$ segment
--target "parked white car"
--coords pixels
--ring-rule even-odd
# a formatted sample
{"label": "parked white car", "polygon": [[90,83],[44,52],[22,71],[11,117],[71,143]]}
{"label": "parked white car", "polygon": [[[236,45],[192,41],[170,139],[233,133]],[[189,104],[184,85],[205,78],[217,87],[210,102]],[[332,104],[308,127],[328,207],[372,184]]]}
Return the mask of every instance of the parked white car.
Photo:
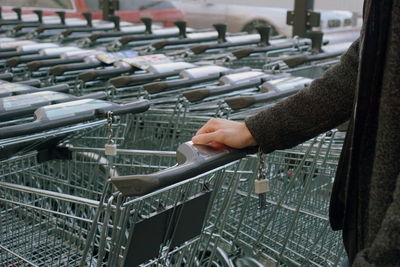
{"label": "parked white car", "polygon": [[[214,23],[227,23],[229,32],[238,32],[242,31],[253,32],[258,25],[270,25],[272,29],[272,33],[288,36],[292,36],[292,27],[286,24],[286,17],[288,9],[262,6],[252,6],[221,3],[214,3],[202,1],[184,1],[173,1],[172,3],[184,13],[188,26],[195,28],[211,28]],[[333,30],[348,29],[361,26],[354,17],[352,12],[344,11],[321,10],[321,25],[318,30],[328,32]]]}

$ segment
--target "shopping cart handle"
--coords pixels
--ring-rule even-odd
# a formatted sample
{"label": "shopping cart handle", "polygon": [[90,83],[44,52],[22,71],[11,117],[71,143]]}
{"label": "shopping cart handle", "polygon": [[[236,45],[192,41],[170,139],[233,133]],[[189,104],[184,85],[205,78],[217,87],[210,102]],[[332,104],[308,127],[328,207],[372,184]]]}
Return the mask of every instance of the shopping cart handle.
{"label": "shopping cart handle", "polygon": [[148,100],[143,100],[121,105],[106,101],[90,99],[84,99],[80,100],[41,107],[35,111],[36,120],[26,123],[17,125],[13,125],[0,128],[0,139],[9,138],[24,135],[37,133],[42,131],[49,130],[91,120],[98,118],[105,118],[105,115],[110,111],[117,115],[132,113],[138,113],[146,111],[149,107],[150,104]]}
{"label": "shopping cart handle", "polygon": [[74,71],[87,69],[94,68],[101,66],[101,62],[99,61],[92,61],[94,62],[83,63],[79,63],[65,64],[54,66],[49,69],[49,73],[52,75],[57,76],[63,75],[65,72],[70,71]]}
{"label": "shopping cart handle", "polygon": [[161,73],[148,73],[136,75],[128,76],[122,76],[110,79],[110,82],[114,87],[119,88],[131,85],[137,85],[142,84],[149,81],[154,81],[154,80],[168,77],[178,75],[180,71],[181,70],[174,70],[169,72]]}
{"label": "shopping cart handle", "polygon": [[129,72],[133,71],[133,67],[129,66],[125,66],[127,67],[122,67],[105,69],[88,71],[82,73],[78,76],[81,81],[85,82],[92,81],[98,78],[104,78],[102,79],[111,78]]}
{"label": "shopping cart handle", "polygon": [[228,98],[224,100],[231,108],[235,110],[249,107],[255,104],[268,103],[287,97],[296,93],[300,90],[309,85],[312,81],[312,79],[305,78],[301,77],[294,77],[289,76],[279,79],[273,80],[265,82],[261,87],[261,91],[267,92],[248,96],[236,97]]}
{"label": "shopping cart handle", "polygon": [[140,100],[134,102],[121,105],[119,105],[115,104],[110,107],[105,108],[101,108],[97,110],[98,115],[99,114],[107,114],[110,110],[114,115],[129,114],[127,113],[133,114],[140,113],[144,112],[148,110],[150,106],[150,101],[146,100]]}
{"label": "shopping cart handle", "polygon": [[222,94],[232,92],[238,90],[247,89],[252,88],[258,86],[262,83],[262,79],[256,79],[245,82],[244,82],[234,85],[227,84],[227,85],[211,87],[202,89],[191,90],[183,92],[183,96],[185,96],[188,101],[193,102],[199,101],[204,99],[208,97]]}
{"label": "shopping cart handle", "polygon": [[[294,47],[294,43],[290,41],[279,44],[273,44],[265,46],[258,47],[254,47],[239,49],[235,51],[232,52],[232,55],[236,57],[236,59],[240,59],[248,56],[254,53],[266,53],[271,51],[283,49],[287,49],[293,47]],[[302,46],[311,44],[310,43],[310,41],[305,39],[306,40],[301,40],[296,43],[297,46]]]}
{"label": "shopping cart handle", "polygon": [[121,45],[125,45],[131,42],[146,41],[148,41],[156,39],[171,37],[175,36],[179,33],[167,33],[155,34],[151,33],[153,34],[137,34],[125,36],[118,39],[118,41]]}
{"label": "shopping cart handle", "polygon": [[168,81],[164,81],[148,83],[143,85],[143,89],[147,91],[148,93],[153,94],[159,93],[165,91],[173,89],[177,89],[198,84],[199,83],[215,80],[219,77],[204,77],[206,78],[188,79],[181,79]]}
{"label": "shopping cart handle", "polygon": [[167,46],[180,45],[198,43],[210,41],[214,41],[219,37],[215,36],[208,36],[210,37],[192,38],[185,38],[169,39],[157,41],[152,43],[151,45],[154,49],[159,50]]}
{"label": "shopping cart handle", "polygon": [[176,153],[178,165],[155,173],[144,175],[139,175],[119,176],[111,177],[111,181],[122,194],[126,196],[138,196],[147,194],[159,189],[172,185],[196,176],[222,166],[256,152],[256,148],[254,147],[239,150],[237,149],[228,148],[219,150],[205,145],[195,145],[191,142],[187,142],[179,146]]}
{"label": "shopping cart handle", "polygon": [[[194,74],[191,74],[190,70],[186,70],[180,73],[180,76],[183,76],[183,79],[156,82],[144,84],[142,88],[151,94],[159,93],[168,90],[173,89],[177,89],[186,87],[191,86],[205,82],[213,81],[221,77],[221,76],[231,74],[243,72],[252,70],[248,67],[236,69],[223,69],[221,67],[211,66],[207,66],[203,67],[197,68],[200,73],[196,73],[196,69],[190,69],[195,72]],[[199,75],[203,69],[208,67],[211,67],[211,72],[207,71]],[[221,69],[216,69],[220,67]],[[194,76],[196,78],[191,78]]]}
{"label": "shopping cart handle", "polygon": [[37,60],[44,60],[53,59],[58,57],[58,55],[48,55],[32,54],[34,55],[29,55],[13,57],[6,60],[6,66],[9,67],[15,67],[22,63],[24,63]]}
{"label": "shopping cart handle", "polygon": [[282,60],[288,67],[292,68],[296,67],[305,63],[311,62],[333,58],[337,57],[343,54],[344,51],[338,51],[334,52],[326,52],[318,54],[312,55],[302,55],[289,57]]}
{"label": "shopping cart handle", "polygon": [[87,38],[92,42],[94,42],[102,38],[109,38],[127,36],[125,35],[140,34],[145,32],[143,30],[139,30],[134,32],[133,31],[129,32],[116,31],[112,32],[106,32],[94,33]]}
{"label": "shopping cart handle", "polygon": [[49,67],[63,64],[67,64],[83,62],[84,60],[84,58],[69,58],[65,59],[57,58],[55,59],[42,60],[38,60],[32,61],[27,63],[27,67],[29,71],[36,71],[44,67]]}
{"label": "shopping cart handle", "polygon": [[294,89],[281,92],[272,91],[270,92],[253,95],[251,96],[233,97],[225,99],[224,100],[229,106],[231,109],[236,110],[250,107],[250,106],[261,103],[266,103],[275,101],[284,97],[286,97],[292,95],[296,93],[301,89],[298,88],[294,88]]}
{"label": "shopping cart handle", "polygon": [[211,45],[200,45],[196,46],[189,49],[195,54],[200,54],[204,52],[212,47]]}

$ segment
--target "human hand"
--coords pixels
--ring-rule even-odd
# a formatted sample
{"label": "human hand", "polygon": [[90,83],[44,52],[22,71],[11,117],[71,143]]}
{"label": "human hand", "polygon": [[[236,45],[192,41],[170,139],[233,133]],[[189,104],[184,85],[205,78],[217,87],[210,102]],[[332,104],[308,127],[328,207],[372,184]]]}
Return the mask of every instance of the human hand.
{"label": "human hand", "polygon": [[223,119],[210,119],[204,126],[197,131],[196,135],[192,139],[193,144],[204,144],[212,146],[216,148],[221,148],[221,144],[234,148],[240,149],[243,148],[258,145],[244,122],[239,122]]}

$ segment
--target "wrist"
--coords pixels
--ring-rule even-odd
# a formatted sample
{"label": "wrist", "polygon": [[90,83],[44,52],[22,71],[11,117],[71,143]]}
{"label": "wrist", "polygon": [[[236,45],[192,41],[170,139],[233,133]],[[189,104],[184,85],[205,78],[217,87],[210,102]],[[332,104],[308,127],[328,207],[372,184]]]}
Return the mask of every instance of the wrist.
{"label": "wrist", "polygon": [[257,143],[247,126],[245,122],[242,123],[243,127],[243,133],[246,147],[255,146],[257,145]]}

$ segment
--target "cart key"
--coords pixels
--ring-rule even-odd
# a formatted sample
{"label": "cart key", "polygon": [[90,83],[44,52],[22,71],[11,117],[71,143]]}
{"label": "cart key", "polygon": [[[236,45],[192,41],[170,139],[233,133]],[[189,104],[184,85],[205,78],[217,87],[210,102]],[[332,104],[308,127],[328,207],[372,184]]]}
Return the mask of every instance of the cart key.
{"label": "cart key", "polygon": [[269,180],[267,179],[264,179],[260,180],[255,180],[255,193],[259,195],[259,207],[261,208],[265,208],[266,204],[266,194],[269,190]]}
{"label": "cart key", "polygon": [[117,145],[115,144],[106,144],[105,147],[105,155],[112,156],[116,156],[117,152]]}

